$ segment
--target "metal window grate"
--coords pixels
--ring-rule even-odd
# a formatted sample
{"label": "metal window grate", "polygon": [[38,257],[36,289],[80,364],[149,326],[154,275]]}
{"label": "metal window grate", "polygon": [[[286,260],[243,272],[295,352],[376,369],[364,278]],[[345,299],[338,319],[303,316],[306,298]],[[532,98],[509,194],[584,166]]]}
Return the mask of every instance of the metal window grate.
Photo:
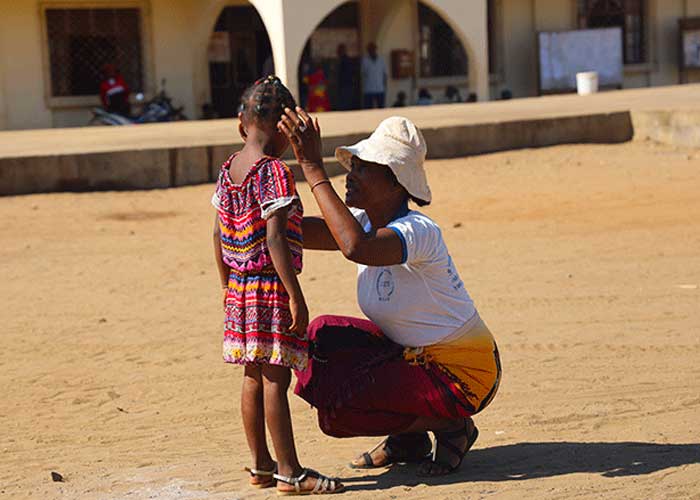
{"label": "metal window grate", "polygon": [[99,85],[102,78],[102,69],[105,64],[111,63],[117,66],[132,90],[140,92],[143,88],[143,63],[140,9],[134,8],[122,8],[118,9],[98,8],[46,9],[46,23],[48,39],[52,96],[71,96],[94,95],[99,94]]}
{"label": "metal window grate", "polygon": [[623,32],[624,60],[626,64],[646,63],[646,37],[645,0],[578,0],[579,27],[584,28],[621,27]]}
{"label": "metal window grate", "polygon": [[428,7],[419,2],[419,9],[418,16],[420,41],[419,52],[421,77],[463,76],[468,74],[468,59],[462,43],[452,29],[438,14]]}

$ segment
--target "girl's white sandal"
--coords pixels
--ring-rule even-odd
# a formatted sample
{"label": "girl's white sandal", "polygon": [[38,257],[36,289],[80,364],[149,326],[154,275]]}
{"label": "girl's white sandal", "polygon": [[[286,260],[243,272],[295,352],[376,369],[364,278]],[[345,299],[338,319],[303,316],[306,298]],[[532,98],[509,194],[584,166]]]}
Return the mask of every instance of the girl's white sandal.
{"label": "girl's white sandal", "polygon": [[[340,493],[346,489],[338,480],[327,477],[312,469],[304,468],[300,476],[294,477],[283,476],[277,473],[273,474],[273,478],[278,481],[294,486],[294,490],[285,491],[277,489],[277,494],[281,496],[315,495]],[[313,489],[309,490],[302,490],[300,484],[308,477],[316,478],[316,482]]]}

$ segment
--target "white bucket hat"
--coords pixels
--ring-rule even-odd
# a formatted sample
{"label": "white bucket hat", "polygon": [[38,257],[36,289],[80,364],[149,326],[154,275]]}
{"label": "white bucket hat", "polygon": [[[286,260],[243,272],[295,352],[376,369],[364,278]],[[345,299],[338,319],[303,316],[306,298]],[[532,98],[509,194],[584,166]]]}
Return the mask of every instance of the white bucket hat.
{"label": "white bucket hat", "polygon": [[392,170],[398,181],[408,192],[411,196],[428,203],[431,201],[431,193],[423,166],[427,151],[425,139],[419,129],[407,118],[395,116],[383,120],[370,137],[350,146],[343,146],[336,149],[335,155],[338,160],[347,170],[351,170],[351,160],[354,155],[362,160],[388,166]]}

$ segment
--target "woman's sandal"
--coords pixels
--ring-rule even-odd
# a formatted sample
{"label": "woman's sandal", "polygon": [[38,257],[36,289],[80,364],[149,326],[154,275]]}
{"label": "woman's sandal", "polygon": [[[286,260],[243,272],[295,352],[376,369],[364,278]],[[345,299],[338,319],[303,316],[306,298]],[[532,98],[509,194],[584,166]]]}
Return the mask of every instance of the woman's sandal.
{"label": "woman's sandal", "polygon": [[[250,473],[251,478],[249,483],[251,487],[262,489],[271,487],[275,485],[276,483],[274,476],[277,470],[276,463],[274,470],[270,471],[266,471],[248,467],[245,467],[244,470]],[[254,480],[261,478],[263,479],[259,482]]]}
{"label": "woman's sandal", "polygon": [[[278,481],[294,486],[294,490],[283,490],[277,489],[277,495],[282,496],[315,495],[322,494],[333,494],[342,492],[346,489],[338,480],[327,477],[312,469],[304,468],[300,476],[294,477],[283,476],[277,473],[273,474],[273,478]],[[301,483],[308,477],[315,478],[316,482],[313,489],[301,490]]]}
{"label": "woman's sandal", "polygon": [[[417,451],[408,451],[400,446],[397,438],[390,436],[382,441],[373,448],[367,452],[363,453],[360,457],[363,463],[360,464],[350,463],[349,467],[355,469],[370,469],[388,467],[393,464],[398,463],[409,463],[418,462],[426,458],[430,453],[432,447],[432,443],[426,434],[421,443],[416,442],[417,447],[422,447]],[[370,455],[382,446],[388,460],[382,464],[375,464]]]}
{"label": "woman's sandal", "polygon": [[[477,439],[479,434],[478,428],[474,425],[470,435],[468,430],[467,421],[465,422],[464,428],[456,431],[449,431],[436,433],[436,443],[435,452],[432,459],[428,463],[437,465],[443,468],[444,472],[438,473],[425,473],[417,472],[417,476],[428,477],[435,477],[455,473],[460,467],[464,458]],[[449,462],[437,461],[438,452],[442,446],[454,456],[459,458],[458,463],[454,466]],[[467,439],[464,449],[460,449],[448,440],[465,436]]]}

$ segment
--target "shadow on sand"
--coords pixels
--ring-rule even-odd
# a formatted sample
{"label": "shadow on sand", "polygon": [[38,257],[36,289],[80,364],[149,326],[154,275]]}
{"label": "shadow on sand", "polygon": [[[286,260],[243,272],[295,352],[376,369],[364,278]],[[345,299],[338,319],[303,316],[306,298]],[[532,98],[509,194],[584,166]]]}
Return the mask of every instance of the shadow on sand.
{"label": "shadow on sand", "polygon": [[642,475],[677,466],[700,463],[700,444],[659,444],[632,442],[606,443],[598,442],[583,443],[564,442],[522,443],[472,450],[465,459],[460,470],[454,474],[436,478],[422,478],[415,475],[417,465],[396,465],[379,474],[349,477],[342,479],[350,490],[368,490],[383,489],[398,486],[415,486],[419,484],[450,484],[480,481],[498,482],[503,481],[518,481],[576,473],[595,473],[607,477],[617,477]]}

